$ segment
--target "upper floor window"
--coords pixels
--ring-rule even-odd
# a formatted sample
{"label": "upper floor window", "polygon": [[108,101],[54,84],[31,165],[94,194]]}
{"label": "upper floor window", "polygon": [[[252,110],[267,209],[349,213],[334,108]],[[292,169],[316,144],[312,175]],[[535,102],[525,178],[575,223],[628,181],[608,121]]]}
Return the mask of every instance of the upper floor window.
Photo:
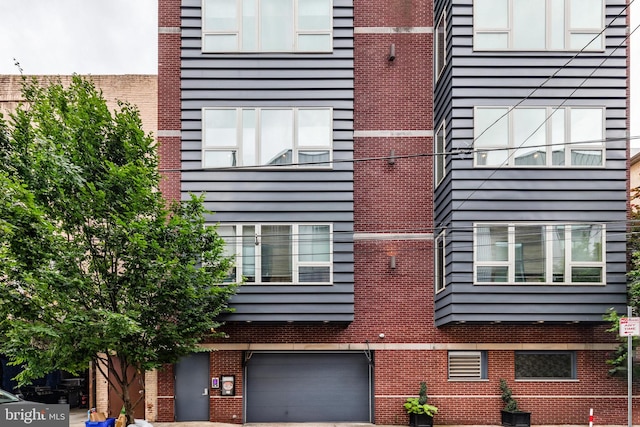
{"label": "upper floor window", "polygon": [[597,51],[604,51],[604,0],[474,0],[473,20],[474,30],[474,50],[508,50],[541,51],[547,50],[578,51],[582,50]]}
{"label": "upper floor window", "polygon": [[250,225],[219,225],[218,233],[226,242],[226,256],[235,255],[235,267],[229,278],[234,281],[238,278],[244,278],[247,283],[291,284],[295,283],[316,284],[328,284],[332,282],[332,227],[328,224],[254,224]]}
{"label": "upper floor window", "polygon": [[435,74],[435,80],[437,81],[443,71],[446,64],[446,16],[444,12],[443,12],[439,20],[435,30],[435,40],[434,44],[435,52],[434,58],[435,64],[434,70]]}
{"label": "upper floor window", "polygon": [[203,51],[219,53],[226,52],[330,52],[332,48],[332,0],[203,0]]}
{"label": "upper floor window", "polygon": [[328,108],[208,108],[203,110],[203,168],[243,166],[273,166],[294,164],[298,166],[315,167],[329,167],[331,158],[332,136],[332,110]]}
{"label": "upper floor window", "polygon": [[537,224],[476,224],[474,233],[475,283],[516,283],[539,284],[605,284],[605,225],[596,224],[543,225]]}
{"label": "upper floor window", "polygon": [[435,171],[434,176],[436,187],[443,180],[445,173],[445,159],[446,161],[445,152],[445,123],[443,122],[436,132],[435,139],[434,167]]}
{"label": "upper floor window", "polygon": [[445,278],[445,231],[439,234],[435,240],[435,289],[436,293],[444,289],[446,285]]}
{"label": "upper floor window", "polygon": [[603,167],[605,143],[604,108],[598,107],[476,107],[474,114],[474,141],[476,166],[541,167]]}

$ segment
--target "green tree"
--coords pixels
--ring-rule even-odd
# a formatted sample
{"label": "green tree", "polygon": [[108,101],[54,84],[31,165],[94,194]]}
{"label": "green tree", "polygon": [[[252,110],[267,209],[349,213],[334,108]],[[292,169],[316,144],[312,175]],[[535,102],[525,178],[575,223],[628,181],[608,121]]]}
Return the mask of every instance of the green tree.
{"label": "green tree", "polygon": [[[637,201],[640,200],[640,187],[631,190],[630,195],[630,204],[631,208],[630,221],[628,228],[627,247],[627,251],[629,267],[627,275],[628,289],[628,297],[627,305],[631,307],[636,316],[640,311],[640,208]],[[611,323],[611,327],[606,331],[614,333],[618,336],[620,344],[607,361],[610,366],[609,373],[610,375],[626,379],[628,367],[627,357],[628,337],[619,337],[619,321],[621,317],[626,317],[628,313],[618,313],[612,309],[604,315],[605,320]],[[640,366],[634,363],[633,368],[633,377],[637,379],[640,374]],[[640,343],[640,337],[632,337],[632,345],[635,350]]]}
{"label": "green tree", "polygon": [[[129,424],[133,422],[133,410],[141,397],[128,395],[128,385],[144,379],[143,373],[195,351],[204,336],[216,335],[219,315],[227,310],[228,299],[234,294],[237,285],[224,282],[233,260],[223,255],[224,243],[213,226],[206,226],[203,198],[194,196],[182,203],[167,204],[158,190],[161,177],[154,138],[143,132],[137,107],[121,101],[113,112],[109,110],[103,96],[90,79],[74,76],[67,88],[58,79],[41,86],[35,79],[24,79],[23,92],[26,101],[6,120],[0,116],[0,320],[0,352],[23,369],[16,379],[23,385],[56,369],[77,373],[94,362],[123,398]],[[127,367],[135,368],[135,376],[127,375]],[[113,370],[114,359],[121,365]]]}

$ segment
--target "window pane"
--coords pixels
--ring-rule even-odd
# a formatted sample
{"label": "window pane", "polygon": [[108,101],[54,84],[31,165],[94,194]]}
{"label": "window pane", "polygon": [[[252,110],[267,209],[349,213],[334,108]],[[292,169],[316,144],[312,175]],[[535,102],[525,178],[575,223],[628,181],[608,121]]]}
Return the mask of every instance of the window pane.
{"label": "window pane", "polygon": [[599,225],[572,225],[571,228],[571,260],[581,262],[598,262],[602,261],[602,227]]}
{"label": "window pane", "polygon": [[230,109],[226,110],[204,110],[205,132],[205,147],[228,147],[237,145],[237,113],[235,109]]}
{"label": "window pane", "polygon": [[479,266],[477,272],[477,283],[496,282],[508,282],[508,267],[504,266],[503,267],[499,267]]}
{"label": "window pane", "polygon": [[435,70],[436,78],[438,78],[444,68],[445,62],[445,26],[444,13],[440,19],[437,26],[435,36],[435,63],[436,67]]}
{"label": "window pane", "polygon": [[243,0],[242,33],[242,51],[258,51],[257,29],[258,27],[256,0]]}
{"label": "window pane", "polygon": [[237,166],[237,151],[233,150],[217,150],[213,151],[209,150],[204,152],[204,161],[203,167],[207,168],[226,167],[230,167]]}
{"label": "window pane", "polygon": [[[219,225],[216,231],[219,237],[223,239],[225,243],[223,250],[223,257],[235,257],[236,253],[236,226],[227,226]],[[235,267],[232,267],[229,272],[228,276],[225,280],[225,282],[232,282],[236,281],[236,271]]]}
{"label": "window pane", "polygon": [[292,0],[262,0],[260,14],[260,38],[262,45],[262,51],[288,51],[293,50],[293,4]]}
{"label": "window pane", "polygon": [[509,38],[508,33],[504,32],[499,33],[476,33],[474,37],[474,49],[507,49],[509,46]]}
{"label": "window pane", "polygon": [[565,281],[565,264],[566,260],[565,243],[565,226],[555,226],[552,230],[553,271],[553,283],[561,283]]}
{"label": "window pane", "polygon": [[238,36],[235,34],[208,34],[204,36],[204,50],[208,52],[228,52],[237,50],[237,42]]}
{"label": "window pane", "polygon": [[552,165],[557,166],[566,165],[565,140],[565,109],[558,109],[552,110],[551,120]]}
{"label": "window pane", "polygon": [[298,0],[298,29],[306,31],[311,30],[327,30],[331,28],[331,20],[332,14],[330,8],[331,4],[331,0]]}
{"label": "window pane", "polygon": [[288,164],[292,163],[293,137],[293,110],[262,110],[260,135],[261,159],[260,164],[267,165]]}
{"label": "window pane", "polygon": [[436,291],[438,291],[445,288],[444,271],[444,242],[444,235],[440,235],[436,240],[435,245],[435,281]]}
{"label": "window pane", "polygon": [[247,109],[242,111],[242,161],[244,166],[252,166],[257,165],[256,154],[256,129],[257,115],[255,109]]}
{"label": "window pane", "polygon": [[569,352],[551,353],[539,353],[515,352],[515,379],[528,379],[532,378],[547,379],[574,379],[574,360],[573,353]]}
{"label": "window pane", "polygon": [[288,283],[292,282],[292,249],[291,226],[285,225],[279,226],[276,225],[272,226],[261,226],[261,256],[262,282],[284,282]]}
{"label": "window pane", "polygon": [[304,109],[298,110],[298,136],[297,145],[300,147],[331,147],[331,111],[327,109],[318,110]]}
{"label": "window pane", "polygon": [[570,0],[570,27],[573,29],[585,29],[589,28],[594,29],[601,29],[603,24],[603,7],[602,0]]}
{"label": "window pane", "polygon": [[597,35],[593,33],[572,33],[570,36],[570,49],[575,50],[603,50],[603,40],[602,35]]}
{"label": "window pane", "polygon": [[476,30],[481,29],[496,29],[507,28],[508,24],[508,0],[474,0],[474,10],[473,8],[474,23]]}
{"label": "window pane", "polygon": [[298,43],[297,49],[300,51],[330,51],[332,47],[332,39],[330,34],[298,34],[297,45]]}
{"label": "window pane", "polygon": [[560,50],[565,48],[565,37],[566,33],[565,24],[565,0],[552,0],[550,6],[551,10],[550,27],[550,48],[553,49]]}
{"label": "window pane", "polygon": [[254,226],[243,226],[242,231],[242,275],[246,278],[247,282],[256,282],[256,275],[255,271],[256,263],[255,256],[256,258],[256,235]]}
{"label": "window pane", "polygon": [[513,0],[513,47],[519,49],[545,49],[546,45],[546,23],[545,25],[546,15],[545,0]]}
{"label": "window pane", "polygon": [[444,130],[444,125],[439,128],[436,134],[436,143],[434,156],[435,172],[435,183],[437,184],[443,179],[445,171],[444,168],[445,160],[444,153],[445,149]]}
{"label": "window pane", "polygon": [[299,282],[306,283],[310,282],[323,283],[330,283],[330,267],[299,267]]}
{"label": "window pane", "polygon": [[325,166],[323,167],[329,166],[330,155],[329,151],[300,151],[298,154],[298,162],[301,164],[306,163],[310,163],[309,167],[310,166]]}
{"label": "window pane", "polygon": [[601,150],[571,150],[571,165],[590,166],[598,166],[602,165],[603,161],[603,155]]}
{"label": "window pane", "polygon": [[508,108],[477,108],[475,111],[475,120],[474,124],[475,132],[475,140],[474,144],[476,149],[488,147],[507,147],[509,142],[508,138],[509,134],[508,125]]}
{"label": "window pane", "polygon": [[205,31],[237,31],[238,27],[237,6],[236,0],[205,0],[205,11],[206,15],[204,20],[203,25]]}
{"label": "window pane", "polygon": [[479,261],[508,261],[508,226],[482,226],[478,228],[476,236],[476,253],[477,251],[476,259]]}
{"label": "window pane", "polygon": [[542,108],[517,108],[512,111],[513,117],[513,133],[514,137],[513,146],[520,149],[515,150],[514,155],[514,161],[516,165],[546,165],[546,128],[544,124],[546,119],[546,109]]}
{"label": "window pane", "polygon": [[586,108],[575,108],[571,110],[571,142],[589,142],[596,145],[602,145],[603,133],[603,109]]}
{"label": "window pane", "polygon": [[546,245],[545,226],[516,226],[515,231],[515,282],[546,282],[546,254],[545,249]]}
{"label": "window pane", "polygon": [[577,283],[603,283],[602,272],[602,267],[572,267],[571,272],[572,278],[572,282]]}
{"label": "window pane", "polygon": [[299,226],[299,262],[328,262],[330,259],[330,229],[328,225],[313,225],[309,226]]}
{"label": "window pane", "polygon": [[477,155],[477,164],[481,166],[498,166],[507,164],[508,160],[509,154],[507,150],[493,150],[495,151],[485,152],[480,151]]}

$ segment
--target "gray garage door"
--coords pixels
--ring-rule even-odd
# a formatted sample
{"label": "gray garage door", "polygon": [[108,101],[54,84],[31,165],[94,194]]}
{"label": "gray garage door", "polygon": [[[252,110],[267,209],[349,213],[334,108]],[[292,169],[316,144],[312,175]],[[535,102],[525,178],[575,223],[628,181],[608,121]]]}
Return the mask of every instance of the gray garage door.
{"label": "gray garage door", "polygon": [[252,353],[246,365],[246,423],[265,422],[371,422],[371,387],[369,362],[364,352],[342,353],[321,353],[302,352],[298,353]]}

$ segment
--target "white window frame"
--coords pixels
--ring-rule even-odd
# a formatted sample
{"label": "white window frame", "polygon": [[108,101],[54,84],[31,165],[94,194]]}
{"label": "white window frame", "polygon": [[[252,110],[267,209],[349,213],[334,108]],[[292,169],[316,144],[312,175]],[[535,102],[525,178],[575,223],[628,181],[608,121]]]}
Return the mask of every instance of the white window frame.
{"label": "white window frame", "polygon": [[487,380],[487,351],[448,351],[448,381],[478,381]]}
{"label": "white window frame", "polygon": [[[556,286],[571,285],[587,286],[592,285],[599,286],[606,285],[606,240],[606,224],[590,224],[570,223],[566,224],[550,223],[499,223],[484,222],[474,223],[473,230],[473,254],[474,264],[473,275],[474,285],[514,285],[518,286],[541,285],[552,285]],[[525,227],[528,226],[539,226],[544,227],[545,260],[545,281],[538,282],[516,281],[516,273],[517,269],[516,262],[515,243],[516,227]],[[572,261],[572,226],[580,226],[582,225],[596,225],[600,227],[600,241],[601,261]],[[478,229],[489,226],[508,227],[506,244],[508,257],[506,261],[493,260],[489,261],[482,261],[478,259],[480,240],[478,236]],[[553,282],[554,271],[553,267],[554,255],[553,245],[554,241],[553,233],[556,226],[564,226],[564,263],[563,282]],[[508,272],[507,281],[478,281],[478,271],[480,267],[507,267]],[[572,270],[574,268],[601,268],[601,282],[572,282]]]}
{"label": "white window frame", "polygon": [[[207,0],[202,0],[202,52],[205,53],[311,53],[329,53],[333,51],[333,0],[329,0],[329,27],[322,30],[307,30],[299,28],[299,6],[299,2],[305,0],[288,0],[292,3],[294,23],[293,21],[292,38],[293,44],[290,48],[281,50],[273,50],[263,49],[261,44],[259,24],[260,20],[260,6],[261,0],[256,0],[256,13],[255,36],[257,40],[257,49],[243,50],[243,31],[242,27],[243,23],[243,0],[236,0],[236,11],[237,21],[235,30],[209,30],[205,28],[205,23],[208,11],[207,8]],[[310,50],[299,47],[298,39],[300,35],[325,35],[329,37],[330,45],[327,49]],[[236,49],[207,49],[206,37],[216,35],[236,35]]]}
{"label": "white window frame", "polygon": [[445,154],[446,146],[446,124],[444,120],[440,126],[437,130],[435,136],[435,141],[434,148],[435,146],[434,161],[434,173],[435,187],[437,187],[443,180],[446,174],[446,158]]}
{"label": "white window frame", "polygon": [[[570,51],[594,51],[601,52],[605,50],[605,35],[603,31],[605,27],[605,0],[600,0],[601,8],[601,21],[599,27],[587,28],[571,27],[571,4],[573,0],[566,0],[564,6],[564,11],[563,16],[553,16],[551,4],[553,0],[546,0],[545,27],[545,48],[527,49],[522,47],[514,46],[514,21],[513,4],[514,0],[505,0],[507,3],[507,25],[503,27],[489,27],[481,28],[477,22],[477,15],[474,10],[473,26],[474,30],[474,51]],[[479,35],[483,34],[492,35],[506,35],[507,39],[507,47],[502,48],[494,47],[490,47],[482,48],[477,41]],[[552,28],[555,20],[562,22],[563,26],[562,33],[563,47],[559,47],[553,46]],[[577,36],[582,35],[587,36],[590,41],[587,46],[571,46],[571,36]],[[478,7],[478,0],[474,0],[474,8]]]}
{"label": "white window frame", "polygon": [[[222,166],[231,168],[235,166],[267,168],[273,167],[282,168],[314,168],[331,169],[333,164],[333,110],[329,107],[291,107],[287,108],[273,107],[240,107],[236,108],[220,107],[207,107],[202,109],[202,167],[207,168],[206,159],[207,154],[216,152],[225,153],[233,153],[236,160],[236,165]],[[263,145],[260,138],[261,130],[261,121],[262,112],[269,110],[292,111],[293,115],[293,127],[290,135],[293,142],[291,164],[261,164],[258,160],[255,164],[243,165],[243,152],[245,145],[244,135],[243,121],[243,112],[251,110],[256,112],[253,138],[255,159],[261,159],[261,149]],[[235,111],[235,124],[236,140],[234,144],[207,146],[207,134],[206,111],[218,110]],[[307,145],[300,141],[298,116],[300,111],[324,111],[329,112],[329,126],[326,137],[329,145]],[[299,162],[300,154],[306,151],[328,151],[328,161],[318,162]]]}
{"label": "white window frame", "polygon": [[[558,107],[542,106],[520,107],[496,106],[475,106],[474,111],[474,167],[485,168],[507,167],[520,168],[601,168],[605,166],[606,154],[605,136],[606,132],[606,108],[602,106],[572,106]],[[515,142],[514,119],[516,112],[524,110],[545,110],[544,116],[545,120],[535,128],[543,133],[545,141],[545,147],[532,147],[545,152],[546,158],[546,163],[541,165],[529,164],[514,164],[517,158],[514,154],[519,150],[527,149],[526,140]],[[595,135],[589,141],[579,142],[572,142],[573,138],[571,134],[572,124],[572,111],[586,110],[601,111],[601,135]],[[503,111],[499,118],[485,130],[491,131],[492,127],[502,120],[507,120],[507,146],[495,144],[486,144],[482,139],[485,135],[484,131],[479,130],[478,118],[480,110],[487,110]],[[601,155],[600,163],[591,165],[577,164],[572,164],[572,154],[582,151],[600,151]],[[481,164],[480,157],[491,151],[507,151],[507,161],[500,164]],[[564,149],[564,165],[553,165],[553,149],[560,146]],[[558,111],[562,111],[564,115],[564,129],[554,130],[554,114]],[[554,137],[559,131],[563,135],[564,141],[555,144]]]}
{"label": "white window frame", "polygon": [[[235,256],[235,277],[242,278],[243,266],[243,227],[255,227],[255,243],[256,249],[254,259],[255,277],[255,281],[245,283],[252,285],[329,285],[333,283],[333,225],[330,223],[271,223],[249,224],[232,224],[222,223],[217,227],[234,227],[235,242],[226,242],[226,250]],[[261,231],[263,226],[287,226],[291,227],[291,249],[292,257],[291,261],[292,275],[292,281],[288,282],[262,281],[262,265],[261,261],[262,255],[261,251],[262,245]],[[300,260],[300,241],[303,237],[299,231],[302,226],[327,226],[329,229],[329,246],[328,261],[304,261]],[[308,282],[299,280],[301,267],[324,267],[328,268],[329,281],[325,282]]]}
{"label": "white window frame", "polygon": [[444,291],[446,287],[446,270],[445,266],[446,260],[446,231],[442,231],[435,239],[435,247],[434,254],[435,252],[434,272],[435,292],[438,293]]}
{"label": "white window frame", "polygon": [[443,11],[434,30],[434,69],[435,77],[434,81],[438,81],[444,70],[447,63],[447,42],[446,19],[446,11]]}

